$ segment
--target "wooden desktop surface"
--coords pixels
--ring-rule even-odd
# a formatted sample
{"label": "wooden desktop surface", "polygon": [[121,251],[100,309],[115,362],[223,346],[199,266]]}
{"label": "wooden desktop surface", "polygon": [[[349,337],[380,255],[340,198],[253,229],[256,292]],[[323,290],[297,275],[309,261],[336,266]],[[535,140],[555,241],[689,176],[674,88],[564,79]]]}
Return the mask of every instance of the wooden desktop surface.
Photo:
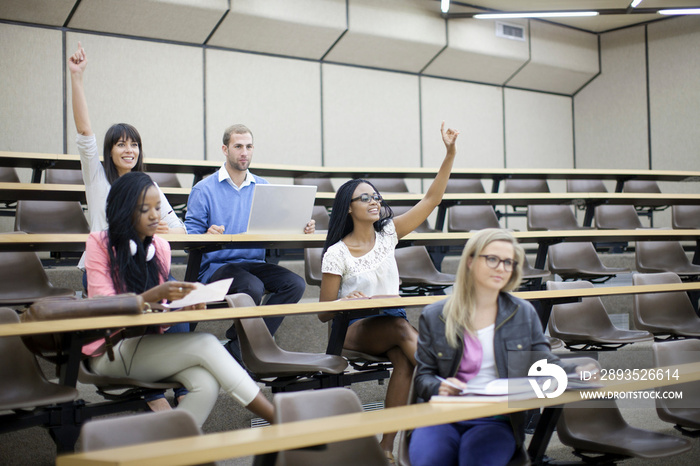
{"label": "wooden desktop surface", "polygon": [[[575,402],[582,400],[578,391],[567,391],[559,397],[512,402],[484,403],[423,403],[380,410],[286,423],[259,428],[239,430],[90,452],[57,456],[57,466],[111,465],[189,465],[266,453],[365,437],[387,432],[412,429],[422,426],[435,425]],[[700,362],[675,366],[671,370],[678,369],[679,379],[626,381],[604,382],[598,391],[636,391],[668,386],[700,380]]]}
{"label": "wooden desktop surface", "polygon": [[[678,181],[689,182],[700,181],[700,171],[612,169],[515,169],[493,168],[453,168],[451,178],[504,179],[580,179],[631,180]],[[438,167],[332,167],[255,163],[250,169],[259,176],[282,177],[294,177],[305,176],[321,178],[413,178],[426,179],[433,178],[437,173]],[[26,152],[0,151],[0,166],[27,168],[39,168],[80,169],[79,156],[70,154],[30,153]],[[156,172],[185,173],[191,174],[197,172],[210,173],[218,169],[223,163],[223,158],[218,157],[214,160],[191,160],[160,158],[147,158],[145,162],[149,171]]]}
{"label": "wooden desktop surface", "polygon": [[[184,322],[193,322],[223,320],[235,318],[280,316],[361,310],[366,309],[375,309],[424,306],[445,299],[447,296],[419,296],[413,297],[347,300],[326,302],[287,304],[234,308],[217,308],[198,311],[183,311],[123,316],[89,317],[78,319],[70,319],[36,322],[26,322],[0,325],[0,336],[17,336],[47,333],[73,332],[87,330],[116,328],[149,325],[166,325]],[[656,293],[700,290],[700,282],[688,282],[676,284],[585,288],[581,289],[526,291],[512,293],[518,297],[528,300],[548,300],[552,301],[595,296],[610,296],[641,293]]]}

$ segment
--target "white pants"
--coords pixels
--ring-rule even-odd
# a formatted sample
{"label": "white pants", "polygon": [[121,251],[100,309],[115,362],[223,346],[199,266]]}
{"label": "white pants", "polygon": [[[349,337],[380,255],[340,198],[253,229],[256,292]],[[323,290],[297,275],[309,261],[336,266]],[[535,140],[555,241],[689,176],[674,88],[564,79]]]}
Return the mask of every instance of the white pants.
{"label": "white pants", "polygon": [[250,404],[260,391],[258,386],[213,335],[205,333],[174,333],[170,334],[152,334],[122,340],[114,348],[115,361],[110,361],[106,353],[90,360],[90,366],[95,373],[108,376],[129,377],[147,382],[174,381],[181,383],[189,392],[178,406],[194,415],[200,427],[205,421],[217,400],[220,386],[244,407]]}

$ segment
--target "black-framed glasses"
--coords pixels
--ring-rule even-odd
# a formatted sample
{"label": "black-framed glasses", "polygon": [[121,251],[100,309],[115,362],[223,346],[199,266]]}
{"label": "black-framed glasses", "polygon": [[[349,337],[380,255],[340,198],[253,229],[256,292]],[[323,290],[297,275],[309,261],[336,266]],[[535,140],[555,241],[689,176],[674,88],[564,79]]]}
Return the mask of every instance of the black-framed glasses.
{"label": "black-framed glasses", "polygon": [[510,259],[501,259],[497,256],[493,255],[478,255],[484,258],[487,266],[492,269],[497,269],[500,264],[503,263],[505,272],[511,272],[516,265],[517,267],[517,261]]}
{"label": "black-framed glasses", "polygon": [[367,193],[364,193],[359,196],[354,198],[351,198],[351,202],[353,202],[359,200],[364,203],[368,203],[372,200],[373,200],[379,203],[383,200],[382,196],[376,193],[375,193],[371,195]]}

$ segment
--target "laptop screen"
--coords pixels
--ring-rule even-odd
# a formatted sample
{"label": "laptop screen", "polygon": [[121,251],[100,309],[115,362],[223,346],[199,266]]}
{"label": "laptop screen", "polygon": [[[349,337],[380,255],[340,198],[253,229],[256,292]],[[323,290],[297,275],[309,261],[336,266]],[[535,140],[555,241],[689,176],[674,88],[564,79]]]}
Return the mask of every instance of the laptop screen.
{"label": "laptop screen", "polygon": [[296,185],[256,184],[248,224],[247,233],[256,234],[302,234],[307,223],[311,220],[317,186]]}

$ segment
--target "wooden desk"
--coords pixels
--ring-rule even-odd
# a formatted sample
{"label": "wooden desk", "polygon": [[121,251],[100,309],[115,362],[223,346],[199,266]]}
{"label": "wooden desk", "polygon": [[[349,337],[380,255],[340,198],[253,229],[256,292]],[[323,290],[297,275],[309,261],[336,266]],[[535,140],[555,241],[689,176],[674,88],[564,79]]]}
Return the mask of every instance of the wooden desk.
{"label": "wooden desk", "polygon": [[[495,403],[426,403],[344,415],[287,423],[259,428],[225,432],[91,452],[58,456],[56,466],[123,465],[166,464],[176,466],[216,461],[230,458],[256,455],[371,436],[383,433],[454,422],[545,407],[551,407],[582,400],[578,391],[569,391],[556,398],[548,399],[535,399],[519,402],[515,408],[507,402]],[[637,391],[700,380],[700,362],[678,366],[679,379],[660,383],[656,381],[638,381],[607,383],[599,391]]]}
{"label": "wooden desk", "polygon": [[[492,192],[498,192],[500,181],[508,179],[590,179],[617,180],[616,192],[621,192],[623,183],[628,180],[642,180],[692,182],[700,181],[700,171],[660,170],[592,169],[549,169],[455,168],[452,172],[451,178],[493,179]],[[327,167],[275,164],[255,164],[250,168],[255,174],[265,177],[293,177],[306,176],[318,178],[394,178],[433,179],[437,173],[438,168],[411,167]],[[49,168],[70,169],[80,169],[79,155],[0,151],[0,166],[33,168],[33,182],[40,182],[42,170]],[[218,157],[214,160],[193,160],[150,158],[145,160],[148,170],[153,172],[190,173],[195,175],[195,183],[205,175],[212,173],[222,165],[223,160]]]}

